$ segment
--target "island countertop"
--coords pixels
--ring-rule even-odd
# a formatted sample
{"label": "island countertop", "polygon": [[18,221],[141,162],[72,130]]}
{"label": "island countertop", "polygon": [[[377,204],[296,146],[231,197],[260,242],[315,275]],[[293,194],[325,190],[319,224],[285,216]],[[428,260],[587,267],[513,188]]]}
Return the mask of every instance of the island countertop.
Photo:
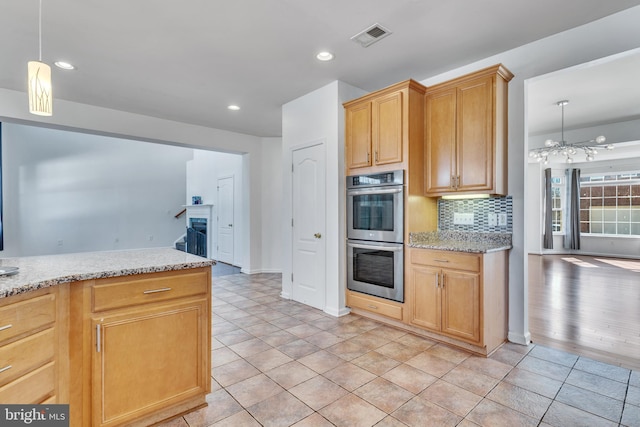
{"label": "island countertop", "polygon": [[0,298],[16,295],[35,290],[70,282],[131,275],[205,267],[213,265],[215,261],[170,248],[150,248],[144,249],[63,254],[42,256],[7,258],[0,259],[0,270],[7,267],[19,267],[19,273],[7,276],[0,276]]}
{"label": "island countertop", "polygon": [[410,233],[409,247],[475,253],[485,253],[497,251],[512,249],[511,234],[507,233],[492,233],[470,232],[448,231],[434,231],[432,232],[426,232]]}

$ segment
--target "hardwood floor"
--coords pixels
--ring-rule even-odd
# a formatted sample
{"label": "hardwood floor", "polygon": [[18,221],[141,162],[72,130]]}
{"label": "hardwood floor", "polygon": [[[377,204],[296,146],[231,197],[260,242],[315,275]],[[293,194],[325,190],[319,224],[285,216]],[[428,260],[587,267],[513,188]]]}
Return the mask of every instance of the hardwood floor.
{"label": "hardwood floor", "polygon": [[640,260],[636,260],[570,255],[529,255],[529,325],[533,342],[612,364],[636,370],[640,369]]}

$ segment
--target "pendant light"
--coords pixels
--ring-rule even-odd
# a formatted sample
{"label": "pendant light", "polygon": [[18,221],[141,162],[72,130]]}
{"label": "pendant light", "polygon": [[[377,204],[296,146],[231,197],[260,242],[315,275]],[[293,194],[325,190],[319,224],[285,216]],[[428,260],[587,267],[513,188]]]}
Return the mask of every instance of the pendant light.
{"label": "pendant light", "polygon": [[29,112],[36,115],[47,116],[52,116],[52,94],[51,71],[50,66],[42,62],[42,0],[39,0],[39,25],[38,29],[39,39],[39,61],[28,61],[28,84]]}

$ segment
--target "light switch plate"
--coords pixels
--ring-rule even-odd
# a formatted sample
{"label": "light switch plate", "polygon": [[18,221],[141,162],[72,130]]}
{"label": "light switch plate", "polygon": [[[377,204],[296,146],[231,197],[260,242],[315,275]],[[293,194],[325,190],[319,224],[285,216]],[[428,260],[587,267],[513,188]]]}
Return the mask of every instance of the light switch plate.
{"label": "light switch plate", "polygon": [[498,216],[498,226],[507,226],[507,214],[505,213],[500,213],[496,216]]}
{"label": "light switch plate", "polygon": [[487,217],[487,221],[489,226],[497,226],[498,221],[497,218],[498,215],[495,213],[488,213]]}

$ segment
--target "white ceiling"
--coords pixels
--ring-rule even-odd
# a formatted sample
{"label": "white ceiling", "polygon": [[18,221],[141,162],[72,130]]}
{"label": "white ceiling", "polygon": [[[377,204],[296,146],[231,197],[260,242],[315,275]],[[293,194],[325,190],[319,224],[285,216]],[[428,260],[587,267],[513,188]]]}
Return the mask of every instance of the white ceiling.
{"label": "white ceiling", "polygon": [[556,103],[561,100],[569,100],[569,104],[565,106],[565,130],[576,129],[625,121],[640,119],[640,48],[632,51],[584,64],[534,79],[528,85],[528,117],[529,135],[541,135],[561,131],[562,110]]}
{"label": "white ceiling", "polygon": [[[74,63],[79,69],[69,72],[53,69],[54,99],[61,99],[260,136],[281,136],[281,105],[337,79],[371,92],[407,78],[420,80],[640,4],[640,0],[454,0],[239,0],[227,1],[205,0],[43,0],[43,61],[65,60]],[[38,0],[0,0],[0,88],[26,91],[26,62],[38,57]],[[349,38],[376,21],[392,31],[392,35],[364,49]],[[321,63],[314,56],[321,49],[331,50],[336,56],[333,62]],[[243,107],[239,112],[227,111],[226,106],[232,102]]]}

